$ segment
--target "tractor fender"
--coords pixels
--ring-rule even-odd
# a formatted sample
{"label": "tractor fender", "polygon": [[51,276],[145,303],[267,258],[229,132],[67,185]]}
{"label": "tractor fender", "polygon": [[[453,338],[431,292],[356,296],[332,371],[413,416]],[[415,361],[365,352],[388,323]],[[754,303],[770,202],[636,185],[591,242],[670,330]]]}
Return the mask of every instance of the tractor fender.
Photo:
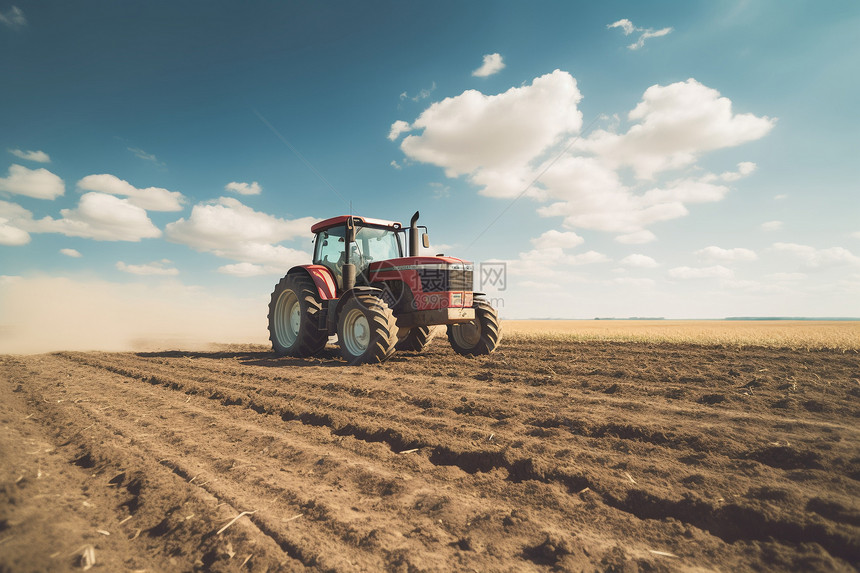
{"label": "tractor fender", "polygon": [[382,295],[383,290],[379,288],[367,286],[356,286],[342,294],[336,305],[334,314],[338,315],[345,302],[359,294],[371,294]]}
{"label": "tractor fender", "polygon": [[307,265],[295,266],[288,271],[288,275],[296,273],[306,273],[313,281],[318,291],[321,300],[329,300],[337,298],[336,289],[336,285],[334,277],[329,269],[322,265],[312,265]]}

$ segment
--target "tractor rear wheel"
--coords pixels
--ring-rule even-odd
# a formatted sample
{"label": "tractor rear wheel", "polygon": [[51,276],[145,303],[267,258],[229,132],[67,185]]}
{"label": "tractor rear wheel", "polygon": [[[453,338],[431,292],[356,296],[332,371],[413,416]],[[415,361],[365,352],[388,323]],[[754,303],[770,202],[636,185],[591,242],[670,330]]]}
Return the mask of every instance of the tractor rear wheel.
{"label": "tractor rear wheel", "polygon": [[409,329],[405,333],[401,330],[398,334],[398,341],[396,345],[396,350],[401,351],[422,352],[436,333],[428,326],[417,326]]}
{"label": "tractor rear wheel", "polygon": [[356,294],[343,304],[338,321],[338,338],[342,355],[350,364],[381,363],[388,359],[395,351],[398,330],[392,310],[379,296],[365,294]]}
{"label": "tractor rear wheel", "polygon": [[277,284],[271,296],[268,315],[270,338],[275,354],[302,357],[315,355],[323,349],[328,338],[326,332],[318,328],[318,318],[322,305],[316,286],[310,277],[302,273],[288,274]]}
{"label": "tractor rear wheel", "polygon": [[489,303],[482,299],[474,299],[473,306],[475,313],[475,319],[469,322],[448,325],[447,332],[449,341],[453,349],[461,355],[486,355],[495,351],[501,341],[501,329],[496,311]]}

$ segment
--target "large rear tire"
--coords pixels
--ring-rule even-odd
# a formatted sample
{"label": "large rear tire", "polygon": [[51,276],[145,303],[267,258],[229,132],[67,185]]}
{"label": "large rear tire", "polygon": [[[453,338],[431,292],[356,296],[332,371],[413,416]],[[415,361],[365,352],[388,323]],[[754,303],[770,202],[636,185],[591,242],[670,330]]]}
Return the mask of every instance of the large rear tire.
{"label": "large rear tire", "polygon": [[405,332],[398,332],[398,341],[396,345],[396,350],[401,351],[422,352],[426,347],[435,334],[434,330],[427,326],[417,326],[409,329]]}
{"label": "large rear tire", "polygon": [[398,329],[392,310],[379,296],[365,294],[356,294],[343,304],[338,321],[338,338],[342,355],[350,364],[381,363],[388,359],[395,351]]}
{"label": "large rear tire", "polygon": [[474,299],[473,306],[475,313],[475,319],[467,323],[452,324],[447,326],[447,335],[452,348],[461,355],[486,355],[495,351],[501,340],[501,328],[496,311],[489,303],[482,299]]}
{"label": "large rear tire", "polygon": [[322,303],[313,280],[304,273],[295,273],[284,276],[276,286],[271,296],[268,318],[270,338],[275,354],[302,357],[315,355],[323,349],[328,337],[326,332],[318,328],[319,314],[322,308]]}

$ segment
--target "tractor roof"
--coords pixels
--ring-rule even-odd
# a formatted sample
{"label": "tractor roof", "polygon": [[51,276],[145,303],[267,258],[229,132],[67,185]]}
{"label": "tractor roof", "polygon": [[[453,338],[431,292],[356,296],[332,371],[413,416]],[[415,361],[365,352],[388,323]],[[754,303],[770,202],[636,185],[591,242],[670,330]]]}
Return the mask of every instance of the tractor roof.
{"label": "tractor roof", "polygon": [[[314,233],[336,226],[344,224],[350,217],[348,214],[334,217],[315,223],[311,228],[311,232]],[[401,229],[402,225],[398,222],[355,216],[351,216],[359,224],[386,227],[394,229]]]}

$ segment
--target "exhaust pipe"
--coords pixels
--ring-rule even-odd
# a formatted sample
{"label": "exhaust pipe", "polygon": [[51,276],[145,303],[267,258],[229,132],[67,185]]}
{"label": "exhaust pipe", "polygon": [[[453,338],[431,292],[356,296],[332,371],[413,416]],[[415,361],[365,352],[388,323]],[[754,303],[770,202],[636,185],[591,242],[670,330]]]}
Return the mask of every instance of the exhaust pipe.
{"label": "exhaust pipe", "polygon": [[409,256],[412,257],[418,256],[419,248],[419,243],[418,228],[416,224],[419,217],[419,211],[416,211],[410,221],[409,251]]}
{"label": "exhaust pipe", "polygon": [[347,221],[344,246],[345,250],[345,263],[342,267],[342,289],[344,292],[354,288],[356,280],[356,267],[351,258],[351,245],[355,240],[355,223],[351,216]]}

